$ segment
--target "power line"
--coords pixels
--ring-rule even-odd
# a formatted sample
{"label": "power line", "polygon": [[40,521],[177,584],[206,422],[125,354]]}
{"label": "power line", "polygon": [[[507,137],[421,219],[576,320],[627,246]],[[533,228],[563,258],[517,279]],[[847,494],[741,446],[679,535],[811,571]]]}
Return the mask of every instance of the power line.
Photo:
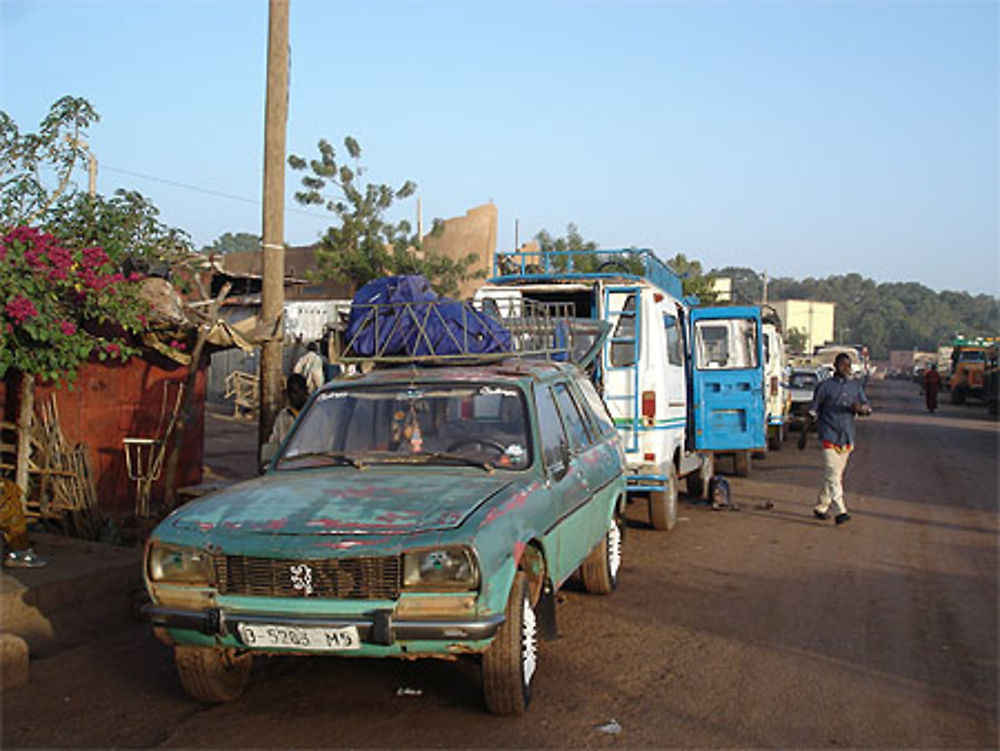
{"label": "power line", "polygon": [[[224,192],[192,185],[172,180],[144,174],[101,163],[101,169],[172,186],[205,194],[260,206],[262,202],[258,199],[253,199]],[[313,212],[292,208],[285,208],[286,212],[299,214],[329,221],[330,217]]]}

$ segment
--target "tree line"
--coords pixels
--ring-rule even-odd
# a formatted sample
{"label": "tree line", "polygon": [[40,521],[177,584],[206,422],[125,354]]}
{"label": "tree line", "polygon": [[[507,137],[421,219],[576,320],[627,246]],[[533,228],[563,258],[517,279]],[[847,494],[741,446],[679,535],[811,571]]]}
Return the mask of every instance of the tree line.
{"label": "tree line", "polygon": [[[803,280],[786,277],[769,278],[767,282],[768,300],[801,299],[836,303],[835,338],[837,342],[866,344],[873,358],[887,359],[891,350],[913,350],[931,351],[940,345],[950,343],[955,337],[996,336],[1000,333],[1000,299],[986,294],[973,295],[964,291],[935,291],[917,282],[877,282],[854,273],[823,278],[809,277]],[[710,271],[711,276],[732,278],[734,301],[761,302],[765,281],[763,275],[748,267],[725,267]]]}

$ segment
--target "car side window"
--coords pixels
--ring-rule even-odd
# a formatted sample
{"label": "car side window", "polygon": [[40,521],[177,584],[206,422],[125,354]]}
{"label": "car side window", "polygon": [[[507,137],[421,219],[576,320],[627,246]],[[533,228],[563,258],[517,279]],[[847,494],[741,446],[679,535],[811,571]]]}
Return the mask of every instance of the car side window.
{"label": "car side window", "polygon": [[576,381],[578,387],[583,395],[589,413],[600,434],[606,436],[614,434],[616,429],[606,405],[597,392],[591,381],[586,378],[581,378]]}
{"label": "car side window", "polygon": [[554,386],[554,391],[558,408],[561,414],[566,432],[569,436],[571,448],[575,451],[585,448],[593,442],[589,431],[587,421],[574,399],[567,383],[559,383]]}
{"label": "car side window", "polygon": [[541,436],[543,460],[548,469],[561,469],[563,464],[562,446],[567,441],[555,400],[549,388],[542,385],[536,389],[535,395],[539,427]]}

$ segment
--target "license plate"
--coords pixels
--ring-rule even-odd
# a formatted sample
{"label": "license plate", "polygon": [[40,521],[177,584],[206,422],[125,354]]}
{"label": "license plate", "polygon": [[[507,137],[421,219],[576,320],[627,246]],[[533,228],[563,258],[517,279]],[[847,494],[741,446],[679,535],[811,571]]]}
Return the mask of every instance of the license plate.
{"label": "license plate", "polygon": [[243,643],[252,648],[275,648],[322,651],[360,650],[361,644],[357,628],[353,626],[341,627],[303,627],[263,624],[240,624],[238,626],[238,633]]}

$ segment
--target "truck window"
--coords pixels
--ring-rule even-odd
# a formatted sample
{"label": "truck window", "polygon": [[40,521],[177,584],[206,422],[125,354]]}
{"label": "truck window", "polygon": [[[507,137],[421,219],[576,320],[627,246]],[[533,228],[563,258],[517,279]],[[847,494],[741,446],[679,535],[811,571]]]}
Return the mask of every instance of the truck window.
{"label": "truck window", "polygon": [[733,319],[713,320],[699,320],[695,324],[695,345],[697,357],[697,368],[702,369],[731,369],[754,368],[758,366],[756,325],[753,319]]}
{"label": "truck window", "polygon": [[666,347],[668,364],[678,366],[683,365],[683,361],[681,351],[681,341],[677,317],[670,314],[664,314],[663,318],[666,335]]}
{"label": "truck window", "polygon": [[632,293],[628,296],[622,312],[619,316],[612,334],[612,339],[624,339],[630,341],[612,342],[611,347],[611,366],[616,367],[624,367],[636,364],[636,345],[634,341],[636,334],[636,294]]}

